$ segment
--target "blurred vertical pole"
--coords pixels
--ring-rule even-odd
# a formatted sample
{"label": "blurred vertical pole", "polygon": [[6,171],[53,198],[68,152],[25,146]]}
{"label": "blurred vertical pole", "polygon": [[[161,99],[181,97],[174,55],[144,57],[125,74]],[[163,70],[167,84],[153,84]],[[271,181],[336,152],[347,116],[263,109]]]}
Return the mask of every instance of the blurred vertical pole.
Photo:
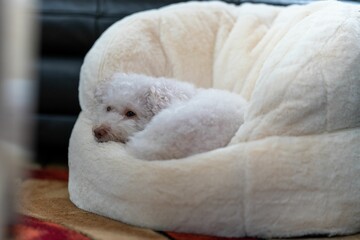
{"label": "blurred vertical pole", "polygon": [[0,110],[0,239],[5,239],[9,238],[7,230],[7,226],[14,220],[14,209],[16,205],[15,190],[15,181],[19,176],[22,164],[26,163],[32,156],[32,149],[33,113],[35,100],[34,59],[34,55],[36,51],[36,45],[35,38],[37,35],[35,21],[35,0],[0,0]]}

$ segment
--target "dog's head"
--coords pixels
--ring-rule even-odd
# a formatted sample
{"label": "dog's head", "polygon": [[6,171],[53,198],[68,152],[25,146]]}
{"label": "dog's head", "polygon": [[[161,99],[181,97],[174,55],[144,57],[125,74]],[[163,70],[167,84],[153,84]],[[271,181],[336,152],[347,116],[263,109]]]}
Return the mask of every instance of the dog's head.
{"label": "dog's head", "polygon": [[98,142],[115,141],[125,143],[135,133],[142,130],[158,112],[170,105],[174,98],[181,99],[176,97],[177,89],[168,86],[167,81],[163,80],[157,80],[153,78],[141,75],[131,74],[133,75],[117,74],[111,80],[100,83],[96,89],[94,94],[97,104],[95,109],[93,133]]}

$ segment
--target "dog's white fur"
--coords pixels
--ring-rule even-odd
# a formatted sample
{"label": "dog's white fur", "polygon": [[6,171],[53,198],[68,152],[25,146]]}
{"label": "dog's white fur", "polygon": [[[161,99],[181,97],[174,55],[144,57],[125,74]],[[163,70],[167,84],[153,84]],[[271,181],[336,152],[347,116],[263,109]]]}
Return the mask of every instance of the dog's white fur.
{"label": "dog's white fur", "polygon": [[[134,74],[116,74],[111,80],[100,83],[95,92],[95,97],[98,103],[94,117],[94,131],[95,139],[100,142],[115,141],[126,143],[127,150],[140,159],[155,160],[180,158],[226,146],[244,121],[244,113],[246,102],[241,96],[225,91],[214,89],[197,89],[191,84],[170,79],[162,78],[155,78],[147,76]],[[130,112],[130,116],[125,116]]]}

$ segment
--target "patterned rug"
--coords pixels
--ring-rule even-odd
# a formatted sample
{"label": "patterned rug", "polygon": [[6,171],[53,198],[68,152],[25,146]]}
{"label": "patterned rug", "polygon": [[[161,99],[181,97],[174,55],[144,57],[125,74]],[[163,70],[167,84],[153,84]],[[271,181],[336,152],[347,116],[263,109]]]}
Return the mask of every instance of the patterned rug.
{"label": "patterned rug", "polygon": [[[21,184],[20,199],[19,220],[17,224],[11,227],[16,236],[16,240],[101,240],[188,240],[257,240],[253,238],[225,238],[188,234],[168,232],[160,232],[128,225],[114,220],[84,211],[75,207],[69,199],[68,189],[67,188],[68,174],[67,170],[61,169],[42,169],[30,171],[32,172]],[[343,237],[335,237],[330,240],[360,240],[360,235],[354,235]],[[329,238],[318,238],[315,240],[328,240]],[[314,238],[306,238],[306,240],[314,240]],[[296,239],[301,240],[301,238]]]}
{"label": "patterned rug", "polygon": [[142,240],[236,240],[255,240],[250,238],[224,238],[189,234],[166,232],[158,232],[151,230],[132,226],[81,210],[74,206],[69,199],[67,187],[68,175],[67,170],[61,169],[43,169],[39,170],[33,170],[26,179],[22,182],[20,198],[20,214],[18,223],[12,228],[18,240],[62,240],[66,239],[73,240],[113,240],[117,239]]}

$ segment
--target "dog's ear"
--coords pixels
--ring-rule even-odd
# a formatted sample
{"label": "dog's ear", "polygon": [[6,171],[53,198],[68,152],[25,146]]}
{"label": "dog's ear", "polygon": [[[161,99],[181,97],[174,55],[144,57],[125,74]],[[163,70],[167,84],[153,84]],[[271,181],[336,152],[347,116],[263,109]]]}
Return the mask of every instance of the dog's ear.
{"label": "dog's ear", "polygon": [[150,87],[145,96],[146,98],[146,103],[145,103],[148,110],[154,115],[155,115],[163,109],[167,108],[170,105],[171,101],[171,94],[169,90],[165,88],[158,86],[150,86]]}
{"label": "dog's ear", "polygon": [[103,99],[106,92],[107,86],[107,82],[103,81],[100,81],[96,86],[96,87],[93,94],[95,99],[98,103],[103,103]]}

